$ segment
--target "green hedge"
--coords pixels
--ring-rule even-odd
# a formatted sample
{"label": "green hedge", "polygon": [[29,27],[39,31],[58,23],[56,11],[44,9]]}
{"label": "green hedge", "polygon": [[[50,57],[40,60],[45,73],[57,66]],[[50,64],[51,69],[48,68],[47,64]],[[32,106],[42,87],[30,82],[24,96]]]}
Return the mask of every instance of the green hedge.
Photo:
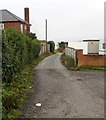
{"label": "green hedge", "polygon": [[40,51],[40,45],[39,41],[35,40],[33,40],[27,36],[23,34],[19,31],[15,29],[11,28],[9,28],[7,29],[2,32],[2,61],[3,75],[2,73],[3,77],[3,81],[6,82],[11,82],[12,80],[12,76],[22,69],[25,64],[28,64],[32,62],[32,60],[38,56]]}
{"label": "green hedge", "polygon": [[54,52],[55,48],[55,44],[54,41],[48,41],[48,42],[50,45],[50,52]]}

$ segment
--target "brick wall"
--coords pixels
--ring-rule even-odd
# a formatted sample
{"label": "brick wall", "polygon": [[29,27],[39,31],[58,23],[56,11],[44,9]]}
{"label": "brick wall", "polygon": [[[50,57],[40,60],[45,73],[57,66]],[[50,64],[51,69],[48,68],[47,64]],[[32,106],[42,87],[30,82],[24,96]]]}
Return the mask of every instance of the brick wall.
{"label": "brick wall", "polygon": [[105,63],[106,57],[106,55],[83,55],[83,50],[77,50],[77,58],[78,66],[83,66],[81,65],[90,66],[106,66],[106,61]]}
{"label": "brick wall", "polygon": [[18,22],[8,22],[4,23],[4,28],[11,27],[13,27],[19,30],[20,30],[20,24],[22,23]]}
{"label": "brick wall", "polygon": [[19,22],[4,22],[6,23],[2,23],[4,24],[4,28],[12,27],[18,30],[21,30],[21,27],[20,27],[22,23],[23,27],[23,33],[29,32],[28,27],[30,27],[26,24]]}

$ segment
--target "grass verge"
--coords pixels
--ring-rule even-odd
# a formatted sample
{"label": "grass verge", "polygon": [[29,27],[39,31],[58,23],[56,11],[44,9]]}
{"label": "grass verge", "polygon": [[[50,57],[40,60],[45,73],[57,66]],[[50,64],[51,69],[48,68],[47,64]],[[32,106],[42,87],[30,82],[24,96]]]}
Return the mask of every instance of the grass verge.
{"label": "grass verge", "polygon": [[58,49],[55,49],[54,51],[55,55],[56,53],[60,53]]}
{"label": "grass verge", "polygon": [[64,54],[62,54],[61,59],[60,57],[62,64],[63,62],[63,66],[64,64],[68,70],[76,70],[76,68],[75,64],[74,59],[69,56],[67,56]]}
{"label": "grass verge", "polygon": [[31,90],[30,88],[33,82],[34,67],[41,61],[48,56],[52,55],[54,53],[50,53],[46,55],[42,55],[37,58],[34,60],[33,60],[31,64],[27,65],[18,73],[12,77],[12,82],[10,83],[2,83],[2,110],[3,111],[2,114],[2,118],[6,120],[9,118],[10,119],[16,118],[21,115],[21,112],[19,110],[23,105],[25,101],[26,97],[26,93],[30,92]]}
{"label": "grass verge", "polygon": [[101,66],[79,66],[81,67],[77,67],[76,70],[84,71],[97,72],[106,72],[106,67],[104,66],[99,67]]}
{"label": "grass verge", "polygon": [[68,70],[81,71],[85,71],[98,72],[102,72],[106,71],[106,66],[100,66],[102,67],[96,66],[79,66],[81,67],[75,66],[74,62],[74,58],[73,60],[70,56],[66,56],[65,54],[62,54],[61,59],[61,63],[62,61],[63,65],[65,65]]}

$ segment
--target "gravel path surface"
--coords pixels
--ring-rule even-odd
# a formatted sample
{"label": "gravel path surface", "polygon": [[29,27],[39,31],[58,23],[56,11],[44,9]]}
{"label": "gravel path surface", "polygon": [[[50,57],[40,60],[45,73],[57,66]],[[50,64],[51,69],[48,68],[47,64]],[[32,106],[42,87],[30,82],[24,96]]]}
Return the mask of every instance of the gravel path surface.
{"label": "gravel path surface", "polygon": [[[71,72],[66,69],[62,64],[60,60],[61,53],[59,53],[48,57],[41,62],[35,69],[35,82],[32,89],[32,92],[29,97],[23,109],[23,113],[22,117],[25,118],[75,118],[103,118],[104,116],[104,73],[102,72],[91,72],[71,71]],[[41,103],[41,107],[37,107],[35,103]]]}

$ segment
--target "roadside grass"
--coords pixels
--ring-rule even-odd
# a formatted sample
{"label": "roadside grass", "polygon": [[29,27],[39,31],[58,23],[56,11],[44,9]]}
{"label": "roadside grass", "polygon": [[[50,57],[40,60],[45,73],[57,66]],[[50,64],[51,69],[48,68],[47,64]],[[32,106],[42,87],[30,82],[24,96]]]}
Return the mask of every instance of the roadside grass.
{"label": "roadside grass", "polygon": [[62,64],[63,62],[63,66],[64,64],[68,70],[75,70],[76,68],[74,61],[74,59],[69,56],[67,56],[64,54],[62,54],[61,59],[60,57]]}
{"label": "roadside grass", "polygon": [[75,66],[74,61],[70,56],[66,56],[65,54],[62,54],[61,59],[61,63],[62,61],[63,65],[65,65],[68,70],[80,71],[84,71],[97,72],[106,72],[106,66]]}
{"label": "roadside grass", "polygon": [[79,66],[81,67],[77,67],[76,70],[82,71],[86,71],[97,72],[106,72],[106,67],[104,66]]}
{"label": "roadside grass", "polygon": [[53,55],[53,53],[49,53],[49,54],[42,55],[37,58],[34,60],[33,60],[31,64],[27,65],[18,73],[12,77],[12,81],[11,83],[7,83],[3,82],[2,85],[2,118],[6,120],[8,119],[12,119],[16,118],[21,115],[21,113],[19,109],[23,107],[24,104],[27,97],[26,96],[27,93],[32,91],[31,90],[30,87],[32,86],[33,82],[34,67],[45,58],[48,56]]}
{"label": "roadside grass", "polygon": [[56,53],[60,53],[58,49],[55,49],[54,51],[55,55]]}

